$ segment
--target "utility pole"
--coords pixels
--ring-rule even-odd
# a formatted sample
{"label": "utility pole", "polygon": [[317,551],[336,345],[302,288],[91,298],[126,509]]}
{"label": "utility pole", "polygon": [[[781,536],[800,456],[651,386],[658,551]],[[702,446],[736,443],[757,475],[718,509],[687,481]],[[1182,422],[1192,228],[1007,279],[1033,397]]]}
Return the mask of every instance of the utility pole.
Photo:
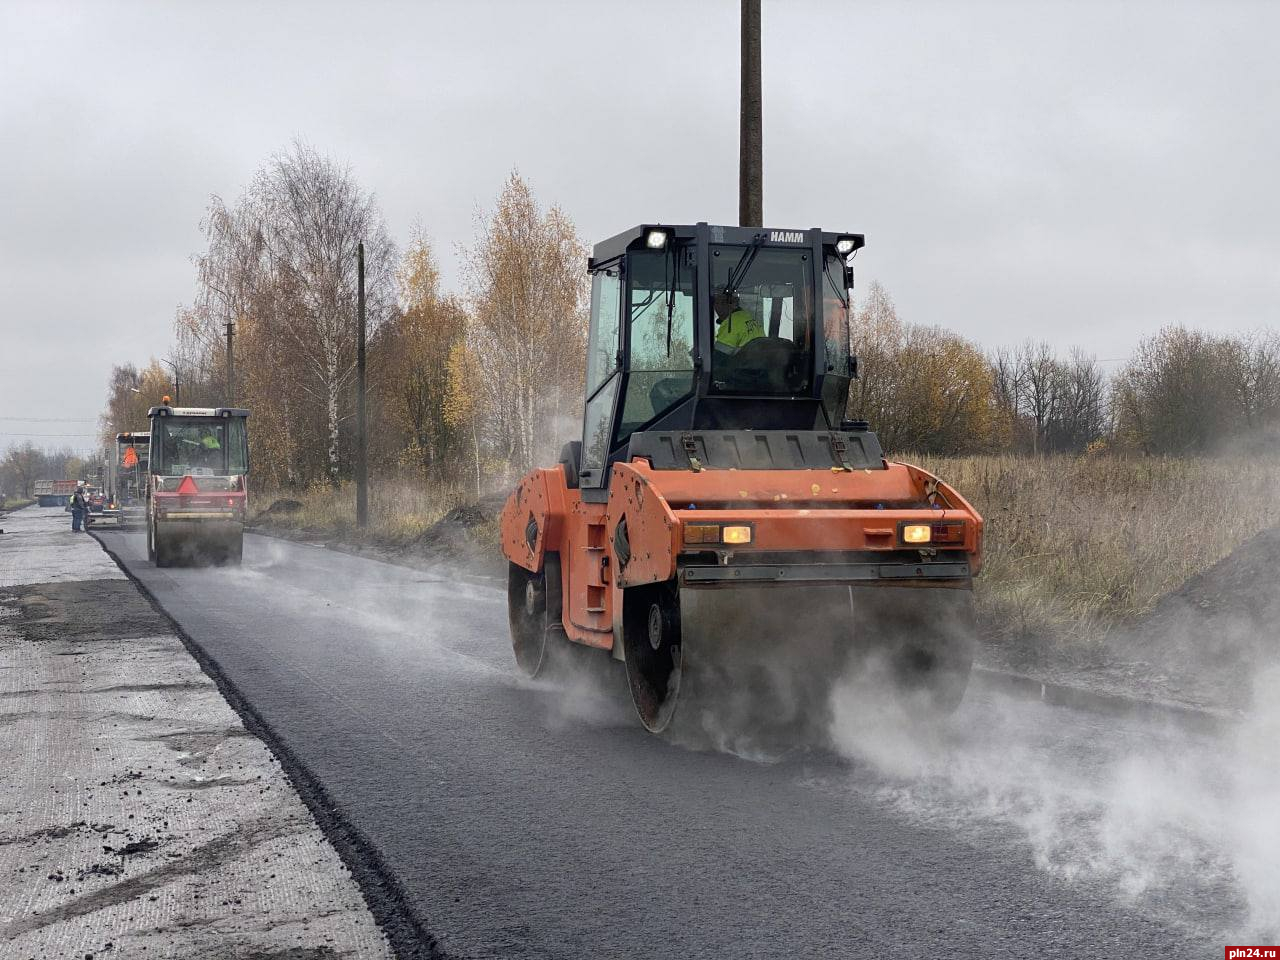
{"label": "utility pole", "polygon": [[171,369],[173,375],[174,395],[174,406],[180,406],[180,381],[177,363],[169,360],[162,360],[162,362]]}
{"label": "utility pole", "polygon": [[366,320],[364,244],[359,242],[357,254],[358,286],[357,361],[357,439],[356,462],[356,521],[359,528],[366,528],[368,519],[367,488],[368,477],[367,470],[366,374]]}
{"label": "utility pole", "polygon": [[230,407],[234,405],[234,360],[233,343],[235,326],[234,321],[228,321],[224,324],[226,332],[226,395],[225,404]]}
{"label": "utility pole", "polygon": [[740,227],[763,227],[762,112],[761,63],[761,0],[741,0],[741,51],[740,180]]}

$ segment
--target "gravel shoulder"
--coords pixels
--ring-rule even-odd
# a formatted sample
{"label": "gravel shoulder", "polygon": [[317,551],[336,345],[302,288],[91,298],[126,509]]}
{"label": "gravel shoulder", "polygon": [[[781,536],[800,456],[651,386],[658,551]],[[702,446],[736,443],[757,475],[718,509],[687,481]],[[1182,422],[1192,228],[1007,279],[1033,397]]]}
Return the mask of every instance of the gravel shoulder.
{"label": "gravel shoulder", "polygon": [[8,765],[0,784],[0,955],[7,957],[179,957],[310,960],[314,958],[386,958],[392,955],[356,885],[265,745],[246,728],[168,625],[90,536],[72,534],[62,511],[30,508],[4,517],[0,548],[0,751]]}

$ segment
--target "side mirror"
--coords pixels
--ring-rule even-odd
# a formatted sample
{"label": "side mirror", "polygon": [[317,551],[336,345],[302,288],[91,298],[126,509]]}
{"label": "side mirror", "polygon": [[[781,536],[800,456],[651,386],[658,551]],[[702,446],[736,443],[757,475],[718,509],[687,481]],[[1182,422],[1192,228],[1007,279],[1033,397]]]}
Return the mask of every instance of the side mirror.
{"label": "side mirror", "polygon": [[846,291],[850,290],[854,288],[854,273],[852,265],[849,263],[844,264],[844,284]]}

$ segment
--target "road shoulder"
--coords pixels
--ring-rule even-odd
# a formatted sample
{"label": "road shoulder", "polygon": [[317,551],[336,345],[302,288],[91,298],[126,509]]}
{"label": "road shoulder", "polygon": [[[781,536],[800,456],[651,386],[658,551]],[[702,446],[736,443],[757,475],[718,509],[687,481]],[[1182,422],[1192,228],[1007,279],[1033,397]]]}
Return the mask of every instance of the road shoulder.
{"label": "road shoulder", "polygon": [[63,513],[31,509],[7,517],[0,556],[0,748],[9,763],[0,793],[0,954],[13,957],[62,956],[342,957],[385,958],[392,955],[354,881],[265,744],[248,730],[169,625],[89,536],[70,534]]}

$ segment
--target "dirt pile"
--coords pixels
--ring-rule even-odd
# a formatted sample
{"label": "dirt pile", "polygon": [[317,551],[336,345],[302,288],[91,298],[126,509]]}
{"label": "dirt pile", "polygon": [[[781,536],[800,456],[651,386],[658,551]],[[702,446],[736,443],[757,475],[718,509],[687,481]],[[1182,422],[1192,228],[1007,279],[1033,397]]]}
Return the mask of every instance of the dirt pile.
{"label": "dirt pile", "polygon": [[498,546],[498,522],[506,497],[506,493],[499,493],[454,508],[405,547],[405,554],[430,562],[444,562],[458,564],[473,572],[492,575],[505,574],[505,564]]}
{"label": "dirt pile", "polygon": [[1280,527],[1259,533],[1217,564],[1188,580],[1181,588],[1165,596],[1150,613],[1117,636],[1117,651],[1167,673],[1197,698],[1225,704],[1248,694],[1253,676],[1261,669],[1280,660],[1280,584],[1276,583],[1280,562]]}
{"label": "dirt pile", "polygon": [[293,515],[301,511],[304,506],[302,502],[294,499],[276,499],[267,508],[259,512],[254,522],[260,522],[267,518]]}

